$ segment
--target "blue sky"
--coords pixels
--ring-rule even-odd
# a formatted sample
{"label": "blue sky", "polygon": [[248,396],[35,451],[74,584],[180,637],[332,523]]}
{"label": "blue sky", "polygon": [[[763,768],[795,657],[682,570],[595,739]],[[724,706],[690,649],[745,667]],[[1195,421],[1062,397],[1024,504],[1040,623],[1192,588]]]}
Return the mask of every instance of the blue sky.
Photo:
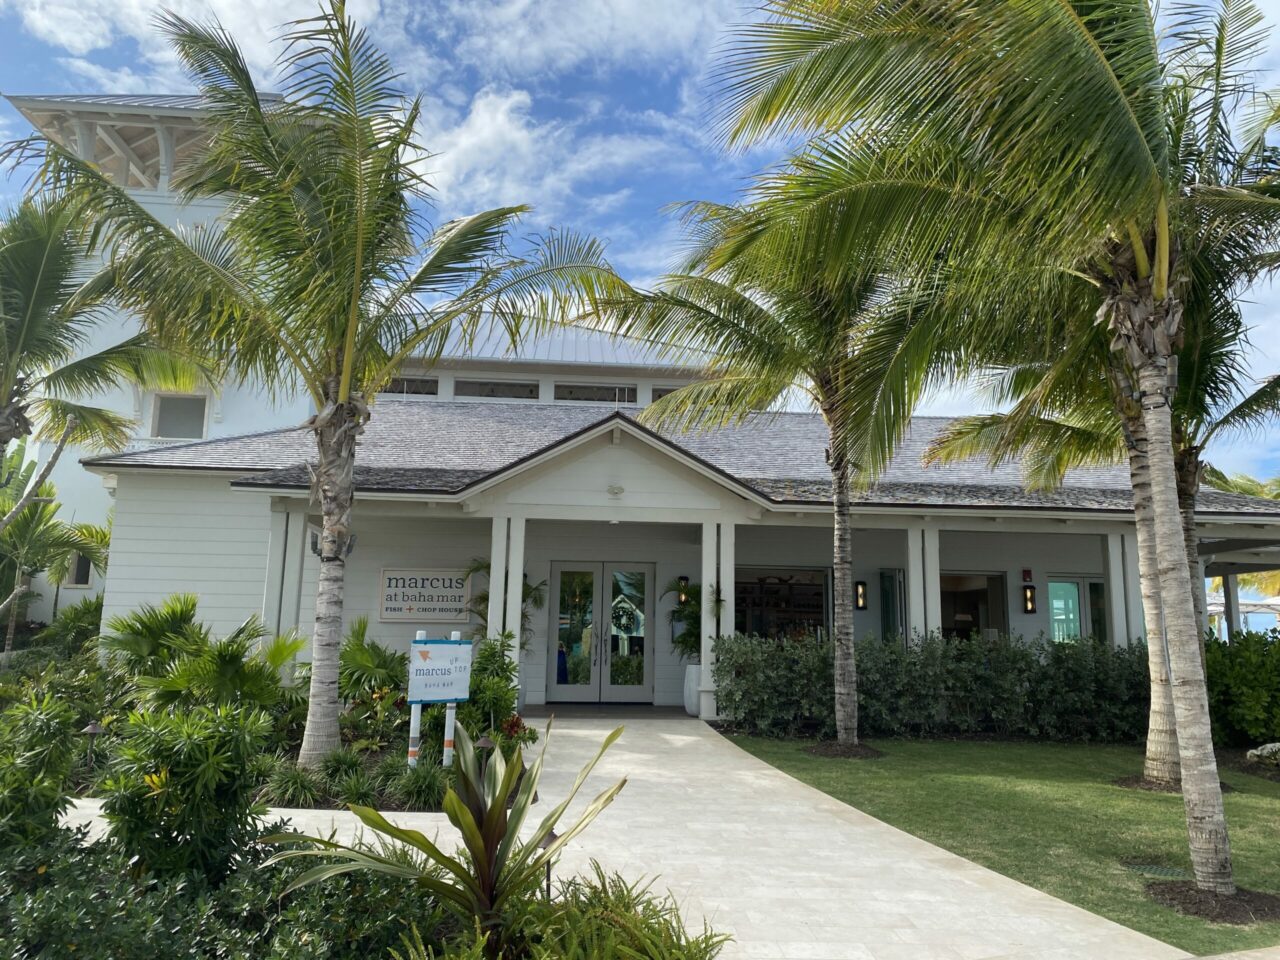
{"label": "blue sky", "polygon": [[[709,131],[706,71],[727,25],[750,15],[755,4],[737,0],[351,0],[348,7],[406,75],[406,87],[426,93],[427,112],[420,138],[435,155],[429,162],[441,218],[510,203],[532,203],[531,230],[559,225],[593,233],[609,242],[611,259],[634,279],[653,278],[670,262],[678,232],[662,207],[686,199],[732,199],[750,174],[775,158],[774,154],[725,155]],[[160,5],[149,0],[0,0],[0,91],[7,93],[121,92],[182,92],[188,86],[150,20]],[[279,23],[314,13],[314,0],[179,2],[167,4],[188,16],[216,13],[268,84]],[[1280,298],[1270,286],[1254,291],[1246,312],[1252,324],[1254,373],[1261,376],[1280,370]],[[1229,470],[1280,474],[1279,428],[1212,451],[1214,461]],[[928,413],[961,413],[980,409],[980,399],[957,393],[932,400]],[[0,107],[0,139],[26,133],[23,120],[5,104]],[[1261,0],[1273,24],[1280,23],[1280,0]],[[1280,66],[1280,48],[1271,61]]]}

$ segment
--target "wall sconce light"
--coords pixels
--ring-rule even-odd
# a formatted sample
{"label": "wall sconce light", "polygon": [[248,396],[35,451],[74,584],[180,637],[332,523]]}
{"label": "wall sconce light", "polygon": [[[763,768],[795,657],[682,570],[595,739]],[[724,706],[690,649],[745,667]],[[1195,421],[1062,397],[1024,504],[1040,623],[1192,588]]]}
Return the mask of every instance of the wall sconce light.
{"label": "wall sconce light", "polygon": [[678,602],[682,604],[686,603],[688,599],[688,588],[690,581],[689,577],[682,575],[677,578],[679,586],[678,595]]}
{"label": "wall sconce light", "polygon": [[1024,613],[1032,614],[1037,612],[1036,595],[1036,589],[1034,585],[1023,585],[1023,607]]}
{"label": "wall sconce light", "polygon": [[856,581],[854,586],[855,598],[855,609],[860,610],[866,610],[868,605],[867,590],[867,583],[864,581]]}

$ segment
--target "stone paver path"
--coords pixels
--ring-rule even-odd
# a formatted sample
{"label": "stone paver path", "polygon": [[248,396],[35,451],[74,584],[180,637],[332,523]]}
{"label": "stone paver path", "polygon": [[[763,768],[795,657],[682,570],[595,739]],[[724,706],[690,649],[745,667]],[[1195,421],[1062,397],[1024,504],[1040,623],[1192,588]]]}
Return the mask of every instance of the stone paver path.
{"label": "stone paver path", "polygon": [[[735,938],[722,955],[728,960],[1124,960],[1186,957],[1186,953],[1016,882],[887,825],[805,785],[745,753],[696,720],[655,714],[623,719],[603,713],[556,720],[540,793],[557,801],[610,729],[622,722],[627,729],[586,784],[578,808],[620,776],[629,777],[623,793],[570,848],[557,868],[561,874],[586,868],[592,858],[630,878],[654,878],[677,899],[692,924],[704,919]],[[281,810],[303,831],[352,837],[357,824],[348,812]],[[432,833],[447,825],[440,814],[396,814],[394,821]],[[93,820],[95,805],[82,801],[70,815],[73,820]]]}

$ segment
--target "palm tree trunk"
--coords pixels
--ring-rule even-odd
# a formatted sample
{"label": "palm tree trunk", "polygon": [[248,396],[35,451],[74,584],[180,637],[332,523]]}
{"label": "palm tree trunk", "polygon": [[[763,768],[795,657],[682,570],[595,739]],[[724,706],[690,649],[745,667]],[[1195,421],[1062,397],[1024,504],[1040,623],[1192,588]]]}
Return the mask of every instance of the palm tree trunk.
{"label": "palm tree trunk", "polygon": [[1178,494],[1185,548],[1192,589],[1191,593],[1196,621],[1199,652],[1203,671],[1204,665],[1204,651],[1207,616],[1205,605],[1203,575],[1200,565],[1198,533],[1196,523],[1196,500],[1199,491],[1202,468],[1199,451],[1193,448],[1179,448],[1175,454]]}
{"label": "palm tree trunk", "polygon": [[[16,600],[9,607],[4,650],[6,654],[11,653],[15,640],[20,602]],[[23,588],[23,577],[20,569],[15,575],[14,589],[15,595]]]}
{"label": "palm tree trunk", "polygon": [[1177,784],[1180,780],[1177,739],[1160,593],[1145,425],[1140,416],[1125,416],[1128,448],[1128,457],[1133,494],[1140,583],[1147,643],[1150,689],[1150,705],[1143,774],[1145,779],[1166,784]]}
{"label": "palm tree trunk", "polygon": [[318,461],[314,469],[313,488],[321,506],[320,569],[318,579],[311,656],[311,675],[307,716],[298,765],[313,768],[341,745],[339,722],[341,703],[338,691],[338,663],[342,637],[346,558],[349,554],[356,443],[369,413],[363,403],[355,399],[347,403],[331,403],[309,422],[317,437]]}
{"label": "palm tree trunk", "polygon": [[[1206,687],[1199,654],[1198,627],[1195,618],[1175,470],[1166,366],[1152,358],[1138,366],[1138,380],[1148,443],[1154,528],[1165,629],[1167,638],[1184,801],[1192,863],[1199,888],[1230,896],[1235,893],[1229,839],[1212,739]],[[1163,326],[1163,316],[1149,319],[1154,327]]]}
{"label": "palm tree trunk", "polygon": [[839,450],[839,441],[833,431],[831,451],[834,515],[833,572],[833,630],[836,727],[838,742],[857,745],[858,741],[858,707],[857,674],[854,628],[854,588],[852,568],[852,540],[848,461]]}

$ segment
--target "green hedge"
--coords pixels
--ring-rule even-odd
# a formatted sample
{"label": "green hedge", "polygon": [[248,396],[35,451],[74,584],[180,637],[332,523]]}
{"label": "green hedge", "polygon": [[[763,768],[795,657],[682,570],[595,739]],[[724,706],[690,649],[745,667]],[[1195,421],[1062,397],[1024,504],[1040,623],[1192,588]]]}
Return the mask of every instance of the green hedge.
{"label": "green hedge", "polygon": [[[1145,736],[1149,700],[1146,651],[1142,645],[1116,649],[1090,640],[1067,643],[1004,637],[947,639],[935,635],[909,643],[868,638],[857,643],[860,731],[868,737],[970,736],[1027,737],[1057,740],[1136,742]],[[715,676],[719,711],[732,725],[747,732],[769,736],[834,736],[832,652],[830,639],[812,637],[782,640],[737,635],[716,640]]]}
{"label": "green hedge", "polygon": [[1222,745],[1245,746],[1280,741],[1280,632],[1272,630],[1265,632],[1249,632],[1236,635],[1230,643],[1215,639],[1208,640],[1206,647],[1207,682],[1215,741]]}

